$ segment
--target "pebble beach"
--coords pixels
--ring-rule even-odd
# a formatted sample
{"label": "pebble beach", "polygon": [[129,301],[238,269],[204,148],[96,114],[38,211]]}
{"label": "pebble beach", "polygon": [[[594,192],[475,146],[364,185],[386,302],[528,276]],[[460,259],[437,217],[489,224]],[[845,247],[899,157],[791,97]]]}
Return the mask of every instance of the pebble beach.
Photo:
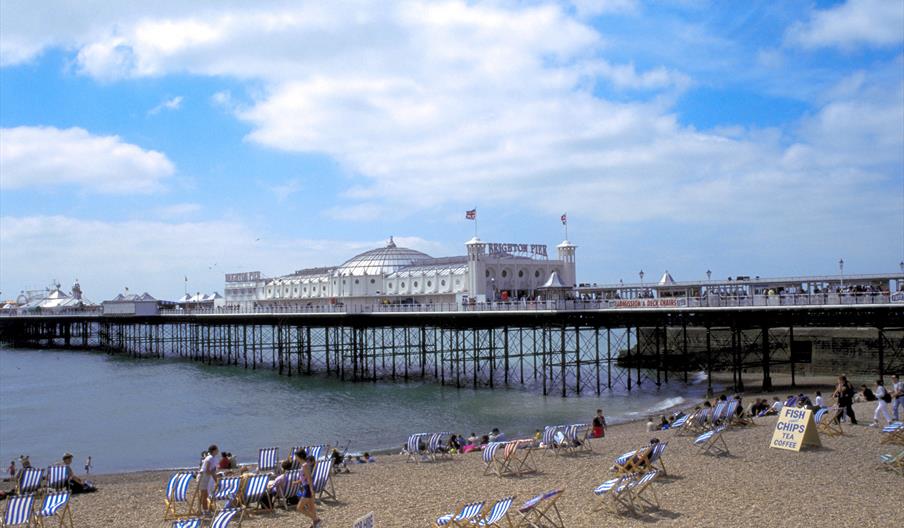
{"label": "pebble beach", "polygon": [[[339,502],[328,501],[317,506],[325,526],[352,526],[354,519],[373,511],[377,527],[431,527],[437,517],[466,501],[485,500],[490,504],[503,497],[516,495],[515,506],[544,491],[560,487],[567,489],[557,504],[566,527],[659,525],[677,527],[756,526],[760,528],[786,526],[890,526],[900,523],[903,477],[878,468],[878,454],[900,450],[900,446],[881,445],[879,428],[845,425],[843,437],[822,437],[822,446],[797,453],[768,448],[777,417],[758,418],[753,426],[731,428],[724,435],[731,454],[718,457],[698,454],[690,436],[676,436],[674,431],[647,432],[642,421],[611,426],[603,439],[592,440],[593,451],[569,456],[553,456],[536,449],[530,456],[539,471],[528,475],[502,478],[485,474],[479,454],[456,455],[450,460],[414,464],[400,455],[381,455],[376,463],[351,465],[351,473],[333,475]],[[159,527],[169,525],[162,520],[164,487],[169,471],[145,472],[92,476],[101,491],[72,498],[72,513],[77,527]],[[648,443],[652,436],[669,443],[663,458],[668,475],[654,482],[661,508],[637,515],[618,515],[592,511],[598,500],[591,490],[611,475],[608,469],[617,455]],[[310,520],[294,511],[248,514],[241,525],[252,528],[310,526]],[[861,403],[854,406],[862,425],[870,422],[873,404]]]}

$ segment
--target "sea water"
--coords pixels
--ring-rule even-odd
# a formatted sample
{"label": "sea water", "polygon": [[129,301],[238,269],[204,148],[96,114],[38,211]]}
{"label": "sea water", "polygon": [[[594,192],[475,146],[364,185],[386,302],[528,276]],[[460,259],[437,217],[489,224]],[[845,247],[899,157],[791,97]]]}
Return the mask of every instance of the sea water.
{"label": "sea water", "polygon": [[92,455],[95,472],[104,473],[195,466],[202,450],[212,443],[236,455],[240,462],[255,462],[259,447],[281,446],[281,456],[292,446],[326,443],[356,451],[388,449],[399,450],[410,433],[441,431],[483,435],[496,426],[510,437],[529,436],[545,425],[590,422],[597,408],[603,408],[610,423],[636,419],[703,397],[705,385],[671,384],[658,389],[650,382],[631,392],[604,392],[602,396],[569,397],[543,396],[520,389],[458,389],[430,382],[386,383],[350,383],[316,376],[280,377],[267,368],[256,371],[170,359],[134,359],[97,352],[0,348],[0,462],[4,468],[21,454],[29,455],[34,466],[45,466],[58,461],[66,450],[75,454],[78,470],[87,456]]}

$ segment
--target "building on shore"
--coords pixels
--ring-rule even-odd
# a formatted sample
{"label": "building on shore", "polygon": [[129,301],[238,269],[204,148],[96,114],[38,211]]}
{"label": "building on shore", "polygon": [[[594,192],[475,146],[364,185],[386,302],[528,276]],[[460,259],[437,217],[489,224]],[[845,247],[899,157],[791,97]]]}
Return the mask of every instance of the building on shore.
{"label": "building on shore", "polygon": [[342,304],[464,304],[477,302],[546,299],[568,296],[575,286],[576,268],[575,258],[576,246],[566,240],[556,247],[558,259],[549,258],[546,244],[489,243],[474,237],[465,244],[466,254],[458,256],[434,257],[419,251],[397,246],[391,237],[385,246],[366,251],[337,266],[302,269],[286,275],[268,278],[257,272],[231,273],[226,275],[225,304],[227,309],[251,310],[257,307],[305,307]]}

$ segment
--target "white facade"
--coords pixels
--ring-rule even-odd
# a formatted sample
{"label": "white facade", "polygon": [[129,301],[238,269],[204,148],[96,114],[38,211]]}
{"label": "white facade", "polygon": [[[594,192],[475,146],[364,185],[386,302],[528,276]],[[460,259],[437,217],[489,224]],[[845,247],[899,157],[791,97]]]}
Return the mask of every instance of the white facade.
{"label": "white facade", "polygon": [[415,250],[397,247],[391,238],[386,246],[361,253],[338,266],[300,270],[281,277],[267,278],[256,272],[226,274],[225,307],[247,310],[260,306],[311,306],[337,304],[381,304],[409,303],[426,304],[459,303],[464,299],[479,301],[533,299],[543,295],[541,288],[553,272],[557,273],[563,283],[572,288],[575,284],[575,247],[566,241],[557,246],[559,259],[548,259],[545,245],[485,243],[475,237],[466,244],[467,255],[436,258]]}

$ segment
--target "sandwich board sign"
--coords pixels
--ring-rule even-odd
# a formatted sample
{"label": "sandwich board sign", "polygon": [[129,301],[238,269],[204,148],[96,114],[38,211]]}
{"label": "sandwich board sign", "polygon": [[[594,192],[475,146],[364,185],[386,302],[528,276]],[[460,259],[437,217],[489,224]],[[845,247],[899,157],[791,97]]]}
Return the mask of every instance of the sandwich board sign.
{"label": "sandwich board sign", "polygon": [[353,528],[374,528],[374,514],[375,513],[371,512],[361,517],[354,522]]}
{"label": "sandwich board sign", "polygon": [[815,422],[812,415],[812,411],[808,409],[785,407],[781,411],[770,443],[770,447],[799,452],[803,445],[818,447],[821,445]]}

